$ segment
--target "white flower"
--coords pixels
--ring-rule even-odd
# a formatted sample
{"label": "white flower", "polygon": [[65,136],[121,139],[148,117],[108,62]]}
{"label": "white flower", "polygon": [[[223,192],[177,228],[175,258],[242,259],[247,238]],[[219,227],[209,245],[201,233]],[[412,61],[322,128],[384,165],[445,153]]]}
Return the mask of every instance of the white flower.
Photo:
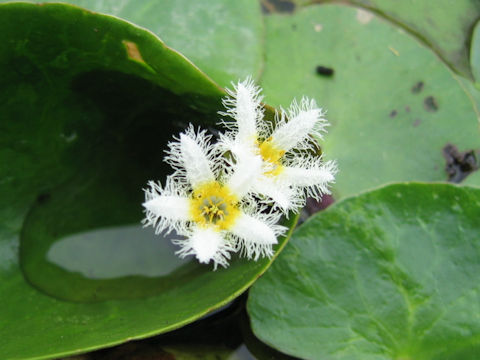
{"label": "white flower", "polygon": [[222,102],[228,111],[219,113],[234,120],[223,120],[222,124],[229,130],[221,137],[220,146],[225,151],[231,151],[238,161],[252,156],[252,154],[260,155],[262,159],[262,174],[253,181],[252,190],[273,200],[276,206],[286,213],[291,210],[296,211],[305,204],[305,197],[309,196],[319,200],[323,194],[329,194],[328,185],[333,182],[337,170],[335,161],[323,161],[322,156],[315,155],[316,147],[315,138],[322,138],[322,134],[328,124],[321,109],[317,107],[315,101],[304,97],[299,104],[294,100],[289,109],[276,114],[275,123],[265,120],[261,103],[260,88],[256,86],[251,79],[247,79],[235,85],[233,90],[227,90],[228,95]]}
{"label": "white flower", "polygon": [[145,226],[151,225],[156,227],[156,233],[174,231],[187,238],[173,241],[182,248],[176,253],[183,257],[194,254],[201,263],[213,262],[215,270],[218,264],[227,267],[231,252],[238,252],[242,255],[256,260],[261,256],[271,257],[273,253],[272,246],[277,243],[277,237],[285,232],[286,228],[277,224],[280,215],[275,213],[265,213],[262,207],[248,201],[251,188],[251,179],[262,175],[262,161],[259,155],[251,154],[233,164],[223,159],[209,142],[211,137],[204,131],[196,132],[192,125],[174,142],[169,143],[170,148],[165,159],[175,170],[174,174],[167,177],[165,187],[150,180],[149,189],[145,190],[146,199],[144,204],[146,215],[144,222]]}

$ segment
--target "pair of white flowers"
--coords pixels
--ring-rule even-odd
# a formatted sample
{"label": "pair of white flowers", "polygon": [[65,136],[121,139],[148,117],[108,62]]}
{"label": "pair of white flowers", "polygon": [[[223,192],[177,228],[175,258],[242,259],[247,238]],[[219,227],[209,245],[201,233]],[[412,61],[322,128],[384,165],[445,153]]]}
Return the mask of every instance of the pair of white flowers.
{"label": "pair of white flowers", "polygon": [[319,199],[328,191],[328,186],[334,179],[337,167],[333,161],[324,161],[316,154],[315,138],[321,138],[328,123],[314,101],[304,98],[298,103],[294,101],[289,109],[276,115],[275,123],[264,120],[261,91],[250,78],[227,90],[228,96],[222,100],[227,112],[219,112],[225,117],[222,123],[227,129],[214,145],[204,129],[196,131],[192,125],[173,142],[169,142],[169,149],[164,160],[173,167],[174,173],[167,177],[165,185],[150,180],[146,193],[144,226],[153,225],[157,233],[174,231],[183,238],[172,241],[181,247],[176,253],[181,257],[193,255],[202,263],[213,262],[214,270],[219,265],[227,267],[232,253],[237,253],[250,259],[258,260],[261,256],[271,257],[278,237],[284,234],[287,229],[278,224],[280,217],[290,211],[297,212],[304,204],[307,195]]}

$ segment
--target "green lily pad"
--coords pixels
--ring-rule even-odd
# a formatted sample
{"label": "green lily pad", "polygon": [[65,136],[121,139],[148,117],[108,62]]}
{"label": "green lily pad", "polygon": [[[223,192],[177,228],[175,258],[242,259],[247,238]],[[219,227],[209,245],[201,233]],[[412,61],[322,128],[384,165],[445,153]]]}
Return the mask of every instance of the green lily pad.
{"label": "green lily pad", "polygon": [[247,306],[254,333],[262,340],[283,352],[306,359],[360,359],[371,360],[404,359],[439,360],[452,359],[477,360],[480,347],[480,295],[477,275],[480,271],[480,242],[479,237],[480,189],[443,184],[426,184],[412,183],[392,185],[342,201],[313,217],[296,230],[289,244],[271,268],[251,289]]}
{"label": "green lily pad", "polygon": [[[162,179],[167,171],[162,161],[167,142],[190,122],[207,126],[217,123],[223,91],[180,54],[166,46],[152,33],[114,17],[99,15],[67,4],[0,4],[0,29],[5,40],[0,46],[0,119],[0,290],[0,359],[46,359],[82,352],[160,333],[182,326],[229,302],[250,286],[273,260],[265,259],[255,263],[236,258],[229,268],[216,271],[195,262],[179,263],[170,249],[157,245],[150,232],[143,233],[138,226],[142,216],[143,187],[148,179]],[[284,237],[278,246],[278,252],[285,243]],[[162,252],[155,263],[155,252]],[[291,217],[289,226],[297,220]],[[167,240],[157,237],[159,243]]]}
{"label": "green lily pad", "polygon": [[[480,148],[478,122],[472,101],[447,67],[429,50],[404,31],[375,16],[367,20],[358,18],[358,9],[346,6],[330,5],[313,5],[298,10],[292,14],[273,14],[266,17],[266,57],[265,70],[261,79],[267,102],[274,105],[287,106],[301,88],[303,94],[315,98],[327,111],[327,117],[332,124],[322,145],[326,158],[338,160],[339,171],[334,189],[337,198],[346,197],[389,182],[408,181],[447,181],[443,148],[451,143],[463,151]],[[318,65],[333,69],[333,75],[317,73]]]}
{"label": "green lily pad", "polygon": [[[219,84],[223,86],[229,86],[231,81],[236,81],[249,75],[258,77],[263,64],[263,22],[260,5],[257,0],[241,0],[231,1],[217,0],[201,1],[179,0],[126,0],[116,1],[80,0],[67,0],[62,2],[71,4],[97,12],[116,16],[148,29],[158,36],[169,46],[179,51]],[[33,3],[41,3],[58,2],[58,0],[34,0]],[[0,2],[10,2],[11,0],[1,0]]]}
{"label": "green lily pad", "polygon": [[[464,76],[471,78],[471,71],[469,61],[469,50],[468,46],[471,34],[471,30],[475,23],[480,17],[480,4],[474,0],[460,0],[453,2],[449,0],[438,0],[434,2],[426,0],[405,1],[387,0],[348,0],[346,1],[336,1],[362,7],[372,11],[391,22],[400,26],[415,36],[434,51],[455,71]],[[310,4],[316,0],[294,0],[300,5]],[[367,19],[363,13],[359,18]]]}

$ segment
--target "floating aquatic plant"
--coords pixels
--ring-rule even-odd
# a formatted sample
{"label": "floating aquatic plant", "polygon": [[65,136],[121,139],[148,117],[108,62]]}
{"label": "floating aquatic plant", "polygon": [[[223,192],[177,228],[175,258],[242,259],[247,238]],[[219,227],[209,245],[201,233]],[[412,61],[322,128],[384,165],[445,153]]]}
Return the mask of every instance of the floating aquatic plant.
{"label": "floating aquatic plant", "polygon": [[[333,181],[336,170],[335,161],[324,162],[321,156],[316,156],[310,153],[312,136],[319,138],[327,125],[322,112],[313,101],[303,98],[299,104],[294,101],[289,110],[277,114],[275,125],[264,120],[259,88],[249,78],[235,85],[223,102],[227,109],[223,114],[231,117],[232,121],[222,121],[227,130],[216,143],[212,143],[212,136],[201,130],[196,131],[191,124],[175,141],[170,142],[165,160],[175,171],[167,177],[164,187],[159,182],[149,181],[149,188],[145,190],[146,199],[143,205],[146,210],[145,226],[153,225],[158,233],[174,231],[181,237],[172,241],[181,247],[176,253],[181,257],[193,255],[202,263],[213,263],[215,269],[220,265],[227,268],[232,251],[255,261],[264,256],[271,257],[278,237],[286,232],[286,228],[278,224],[282,213],[298,210],[305,202],[305,196],[311,196],[318,199],[328,191],[328,184]],[[228,151],[232,156],[224,156]]]}

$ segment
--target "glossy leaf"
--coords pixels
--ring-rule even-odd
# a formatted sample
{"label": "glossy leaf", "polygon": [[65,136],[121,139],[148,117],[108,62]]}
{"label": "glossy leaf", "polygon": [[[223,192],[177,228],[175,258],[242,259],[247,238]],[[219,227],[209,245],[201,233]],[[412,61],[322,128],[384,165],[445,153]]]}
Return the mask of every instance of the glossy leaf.
{"label": "glossy leaf", "polygon": [[[165,262],[168,256],[174,257],[172,249],[157,257],[161,264],[153,262],[152,253],[160,250],[148,235],[143,235],[138,228],[142,215],[143,188],[149,179],[163,179],[167,170],[162,161],[167,142],[190,122],[207,126],[217,123],[222,90],[180,54],[167,47],[154,34],[114,17],[100,15],[68,5],[0,4],[0,30],[5,39],[0,46],[0,200],[0,359],[44,359],[82,352],[160,333],[182,326],[227,303],[244,291],[269,265],[271,260],[265,259],[256,263],[236,259],[229,268],[213,272],[210,266],[201,266],[195,262],[184,264]],[[281,238],[278,250],[285,243]]]}
{"label": "glossy leaf", "polygon": [[254,333],[262,340],[283,352],[305,359],[355,359],[374,360],[404,359],[437,360],[454,359],[477,360],[480,347],[480,296],[477,275],[480,270],[480,242],[479,237],[480,189],[442,184],[426,184],[412,183],[392,185],[345,200],[314,216],[295,231],[289,244],[268,272],[252,288],[249,295],[248,308]]}
{"label": "glossy leaf", "polygon": [[[247,76],[258,76],[261,70],[263,61],[263,22],[260,6],[257,0],[241,0],[231,1],[217,0],[201,1],[179,0],[67,0],[62,2],[68,3],[97,12],[116,16],[148,29],[161,38],[166,44],[184,55],[209,76],[222,86],[229,86],[231,81],[236,81]],[[33,0],[37,3],[59,2],[56,0]],[[7,2],[11,1],[1,0],[0,2]]]}
{"label": "glossy leaf", "polygon": [[[428,181],[447,180],[443,148],[450,143],[463,150],[480,148],[478,122],[472,101],[448,69],[431,51],[420,44],[409,34],[376,17],[359,18],[359,9],[335,5],[314,5],[296,10],[293,14],[273,14],[266,17],[266,61],[261,83],[265,91],[267,102],[276,105],[288,106],[293,97],[298,96],[298,89],[302,89],[302,94],[315,98],[327,111],[327,117],[332,124],[322,145],[326,158],[338,160],[339,172],[334,189],[336,197],[345,197],[390,182],[415,180]],[[317,70],[318,66],[333,69],[331,77]]]}
{"label": "glossy leaf", "polygon": [[471,35],[471,30],[475,23],[480,17],[480,4],[475,0],[460,0],[453,2],[449,0],[438,0],[434,2],[426,0],[405,1],[387,0],[349,0],[345,1],[327,0],[294,0],[300,5],[310,4],[314,2],[335,2],[348,3],[355,6],[359,6],[374,12],[411,33],[434,51],[455,71],[464,76],[471,77],[471,71],[469,61],[469,50],[468,46]]}

